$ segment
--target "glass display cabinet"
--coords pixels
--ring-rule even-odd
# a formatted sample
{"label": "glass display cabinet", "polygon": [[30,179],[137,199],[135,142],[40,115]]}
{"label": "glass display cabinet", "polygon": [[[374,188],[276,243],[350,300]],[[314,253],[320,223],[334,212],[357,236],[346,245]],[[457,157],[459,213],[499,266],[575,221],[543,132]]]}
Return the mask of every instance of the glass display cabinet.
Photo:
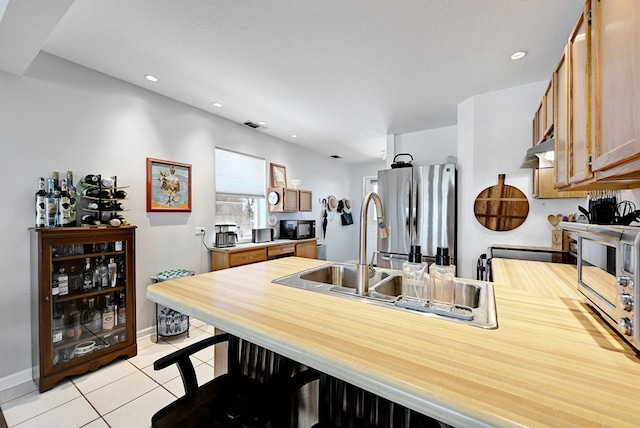
{"label": "glass display cabinet", "polygon": [[42,393],[48,390],[65,377],[95,370],[119,357],[133,357],[137,352],[135,319],[135,226],[130,226],[109,227],[31,228],[32,352],[33,377]]}

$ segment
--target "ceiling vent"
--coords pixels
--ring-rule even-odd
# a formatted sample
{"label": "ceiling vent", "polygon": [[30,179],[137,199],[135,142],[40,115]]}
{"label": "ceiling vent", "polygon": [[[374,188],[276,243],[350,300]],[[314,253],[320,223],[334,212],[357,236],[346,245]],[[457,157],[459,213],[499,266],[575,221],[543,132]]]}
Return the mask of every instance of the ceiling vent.
{"label": "ceiling vent", "polygon": [[251,121],[247,121],[243,122],[243,125],[249,127],[253,129],[259,130],[262,129],[266,129],[265,127],[259,124],[255,123]]}

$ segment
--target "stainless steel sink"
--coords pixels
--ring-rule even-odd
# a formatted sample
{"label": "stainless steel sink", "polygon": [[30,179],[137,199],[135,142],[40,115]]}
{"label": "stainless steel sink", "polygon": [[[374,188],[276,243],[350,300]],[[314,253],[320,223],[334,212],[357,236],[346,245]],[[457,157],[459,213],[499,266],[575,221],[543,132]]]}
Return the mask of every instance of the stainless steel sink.
{"label": "stainless steel sink", "polygon": [[360,296],[355,293],[356,273],[356,264],[342,263],[330,263],[321,266],[276,279],[271,282],[297,288],[354,299],[403,311],[411,311],[420,316],[429,316],[488,329],[497,328],[497,318],[493,285],[487,282],[460,278],[455,278],[455,304],[463,306],[470,309],[473,319],[461,319],[448,317],[432,313],[419,312],[393,304],[402,293],[402,273],[398,270],[377,268],[374,275],[369,278],[369,293],[365,296]]}

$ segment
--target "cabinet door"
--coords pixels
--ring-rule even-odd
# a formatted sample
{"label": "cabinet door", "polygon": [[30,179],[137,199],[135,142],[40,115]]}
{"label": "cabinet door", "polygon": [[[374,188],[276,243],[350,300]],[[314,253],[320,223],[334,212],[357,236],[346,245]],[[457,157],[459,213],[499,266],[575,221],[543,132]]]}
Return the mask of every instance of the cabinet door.
{"label": "cabinet door", "polygon": [[566,47],[554,75],[555,86],[555,104],[554,109],[555,117],[554,121],[555,131],[555,159],[554,163],[555,177],[555,187],[562,188],[568,186],[568,141],[569,137],[568,116],[568,93],[569,89],[568,84],[568,62],[566,58],[568,50]]}
{"label": "cabinet door", "polygon": [[545,106],[544,96],[543,99],[537,111],[536,115],[538,118],[538,141],[540,141],[544,139],[545,133],[546,119]]}
{"label": "cabinet door", "polygon": [[317,259],[317,243],[314,239],[313,241],[309,241],[296,244],[295,256],[299,257],[310,258]]}
{"label": "cabinet door", "polygon": [[297,189],[283,188],[283,211],[299,211],[299,192]]}
{"label": "cabinet door", "polygon": [[545,136],[549,135],[552,133],[554,117],[554,100],[553,79],[551,79],[547,89],[543,98],[545,106],[544,110],[545,112],[545,119],[544,132]]}
{"label": "cabinet door", "polygon": [[312,192],[307,190],[299,190],[299,210],[302,211],[312,211]]}
{"label": "cabinet door", "polygon": [[569,84],[569,137],[568,141],[569,151],[568,155],[569,163],[569,182],[578,183],[592,177],[589,165],[590,143],[590,129],[591,123],[588,119],[591,111],[590,70],[590,31],[587,17],[589,6],[587,1],[587,9],[580,18],[569,40],[568,48],[569,70],[570,79]]}
{"label": "cabinet door", "polygon": [[640,116],[639,111],[640,87],[640,1],[618,0],[593,0],[593,12],[592,17],[595,69],[595,134],[593,144],[593,162],[592,169],[599,172],[598,178],[621,176],[640,177]]}

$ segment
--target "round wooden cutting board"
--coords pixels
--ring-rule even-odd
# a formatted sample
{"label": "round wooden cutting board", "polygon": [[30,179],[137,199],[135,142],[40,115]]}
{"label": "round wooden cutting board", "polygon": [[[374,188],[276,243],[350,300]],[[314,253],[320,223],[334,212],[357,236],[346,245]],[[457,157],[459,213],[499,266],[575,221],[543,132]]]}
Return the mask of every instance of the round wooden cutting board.
{"label": "round wooden cutting board", "polygon": [[475,216],[479,223],[490,230],[499,231],[507,231],[515,229],[519,226],[526,220],[529,210],[529,205],[528,200],[521,190],[515,187],[504,184],[505,178],[504,174],[498,175],[498,184],[487,188],[480,192],[475,200],[474,209]]}

